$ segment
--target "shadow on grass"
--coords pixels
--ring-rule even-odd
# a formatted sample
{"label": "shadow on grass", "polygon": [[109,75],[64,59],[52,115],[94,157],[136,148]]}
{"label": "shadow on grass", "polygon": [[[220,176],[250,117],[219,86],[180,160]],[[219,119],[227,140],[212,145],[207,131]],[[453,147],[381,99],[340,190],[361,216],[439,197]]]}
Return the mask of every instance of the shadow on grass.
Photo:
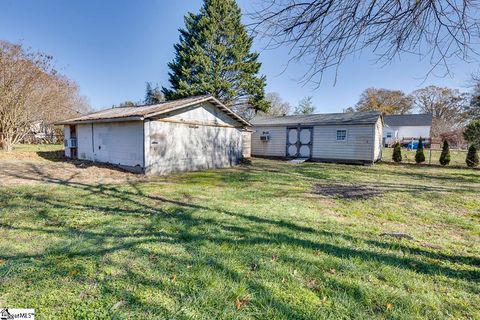
{"label": "shadow on grass", "polygon": [[[99,262],[105,257],[120,252],[167,261],[166,265],[197,265],[234,283],[246,282],[250,290],[257,293],[262,300],[259,304],[267,303],[280,313],[289,318],[300,318],[306,316],[300,308],[277,298],[261,280],[248,277],[227,265],[220,257],[229,258],[226,253],[199,254],[204,246],[225,247],[238,247],[239,252],[234,250],[235,258],[242,259],[247,270],[252,255],[257,259],[270,259],[269,252],[252,252],[251,248],[288,247],[295,251],[302,250],[310,251],[313,257],[315,251],[337,259],[384,265],[432,277],[441,277],[468,282],[474,282],[480,279],[480,271],[445,265],[445,261],[477,268],[480,264],[480,259],[468,256],[455,256],[417,248],[403,242],[366,239],[339,232],[317,229],[288,221],[265,218],[257,214],[228,210],[194,200],[187,201],[154,195],[144,192],[139,184],[132,183],[127,187],[107,185],[92,185],[75,182],[70,179],[59,179],[46,175],[38,168],[34,168],[35,176],[24,177],[68,186],[74,192],[79,192],[82,197],[74,198],[28,190],[16,195],[18,201],[7,203],[13,194],[7,189],[0,191],[0,200],[11,210],[33,211],[37,220],[34,227],[2,222],[0,228],[35,234],[55,236],[64,242],[57,246],[47,247],[45,252],[8,254],[0,253],[0,257],[10,265],[21,263],[33,263],[42,270],[51,270],[52,275],[65,276],[65,267],[58,262],[63,259],[89,258]],[[114,225],[71,227],[67,216],[52,216],[45,207],[71,212],[92,212],[117,218]],[[102,283],[102,289],[114,295],[117,300],[126,299],[141,309],[152,312],[163,307],[147,304],[110,285],[106,278]],[[123,277],[130,283],[140,283],[153,288],[166,288],[165,282],[145,278],[141,273],[127,265],[120,265],[127,272]],[[190,258],[182,258],[153,250],[150,246],[161,244],[181,246],[188,253]],[[125,225],[121,217],[141,216],[150,221],[148,226]],[[343,288],[354,300],[362,293],[352,288]],[[219,218],[210,218],[198,212],[216,212]],[[100,200],[92,204],[85,200],[90,196],[95,196]],[[339,245],[339,238],[358,245]],[[107,264],[114,264],[113,260],[107,260]],[[249,175],[255,171],[250,168]],[[229,177],[227,182],[235,178]]]}
{"label": "shadow on grass", "polygon": [[65,162],[68,160],[66,159],[64,150],[56,150],[52,151],[37,151],[36,154],[40,157],[47,160],[55,162]]}
{"label": "shadow on grass", "polygon": [[104,168],[121,172],[126,172],[133,173],[135,172],[127,171],[117,166],[111,164],[77,159],[71,159],[66,157],[63,150],[58,150],[54,151],[40,151],[36,152],[37,155],[46,160],[54,162],[62,162],[69,163],[74,165],[78,168],[87,168],[91,167]]}
{"label": "shadow on grass", "polygon": [[452,169],[471,170],[477,173],[479,169],[480,171],[480,167],[471,168],[466,165],[456,165],[452,164],[445,166],[444,166],[440,164],[431,163],[433,164],[423,163],[419,164],[406,162],[396,163],[392,161],[388,161],[382,160],[381,163],[386,165],[395,166],[405,166],[415,168],[429,168],[448,169]]}

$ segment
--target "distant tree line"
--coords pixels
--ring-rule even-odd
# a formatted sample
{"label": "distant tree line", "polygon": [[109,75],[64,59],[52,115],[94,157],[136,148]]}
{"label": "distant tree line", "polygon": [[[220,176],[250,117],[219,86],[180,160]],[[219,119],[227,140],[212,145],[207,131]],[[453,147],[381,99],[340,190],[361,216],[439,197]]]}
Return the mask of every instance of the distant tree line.
{"label": "distant tree line", "polygon": [[405,94],[402,90],[395,90],[372,88],[368,88],[362,93],[358,102],[354,107],[350,107],[345,110],[347,112],[360,111],[358,112],[374,111],[378,111],[385,115],[408,114],[415,112],[432,114],[433,119],[431,136],[436,137],[450,137],[461,135],[461,129],[470,121],[480,118],[480,82],[477,80],[473,90],[469,93],[461,92],[459,90],[445,87],[429,86],[416,90],[409,94]]}
{"label": "distant tree line", "polygon": [[313,96],[308,96],[301,99],[296,106],[292,106],[289,102],[285,101],[281,98],[280,94],[276,92],[266,93],[266,99],[270,106],[268,110],[265,111],[261,111],[257,114],[260,116],[275,116],[298,115],[304,115],[313,114],[316,110],[313,100]]}

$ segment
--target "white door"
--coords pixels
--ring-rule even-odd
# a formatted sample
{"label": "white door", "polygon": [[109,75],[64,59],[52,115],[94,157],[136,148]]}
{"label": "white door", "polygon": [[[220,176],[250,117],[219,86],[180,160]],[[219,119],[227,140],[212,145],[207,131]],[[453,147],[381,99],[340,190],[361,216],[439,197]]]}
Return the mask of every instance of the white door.
{"label": "white door", "polygon": [[92,130],[93,137],[92,141],[93,145],[93,153],[94,161],[103,162],[110,162],[109,156],[108,147],[107,143],[105,143],[106,138],[110,136],[109,127],[105,124],[95,124],[93,132]]}
{"label": "white door", "polygon": [[297,144],[298,140],[298,132],[297,128],[290,128],[288,129],[287,130],[287,156],[290,157],[296,157],[298,153],[298,148]]}
{"label": "white door", "polygon": [[292,127],[287,129],[287,157],[293,157],[310,158],[312,149],[312,139],[313,127]]}

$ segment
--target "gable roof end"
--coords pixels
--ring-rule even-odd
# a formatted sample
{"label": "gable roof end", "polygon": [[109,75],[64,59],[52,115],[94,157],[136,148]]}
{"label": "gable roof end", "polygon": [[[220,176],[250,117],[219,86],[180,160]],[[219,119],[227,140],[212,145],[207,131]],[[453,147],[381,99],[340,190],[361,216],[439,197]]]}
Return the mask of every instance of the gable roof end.
{"label": "gable roof end", "polygon": [[81,123],[104,122],[130,121],[147,119],[159,116],[165,113],[189,107],[205,102],[210,102],[236,120],[246,126],[250,127],[252,125],[240,116],[231,110],[218,100],[210,95],[203,95],[163,102],[158,104],[132,107],[119,107],[106,109],[90,113],[55,123],[59,125],[64,125]]}

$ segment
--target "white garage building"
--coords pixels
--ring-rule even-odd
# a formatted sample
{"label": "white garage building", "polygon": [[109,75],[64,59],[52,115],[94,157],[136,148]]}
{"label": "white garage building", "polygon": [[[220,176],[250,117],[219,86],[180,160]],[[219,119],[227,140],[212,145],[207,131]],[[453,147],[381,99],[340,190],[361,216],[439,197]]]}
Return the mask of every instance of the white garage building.
{"label": "white garage building", "polygon": [[117,165],[127,170],[149,174],[164,174],[177,171],[188,171],[232,166],[238,163],[243,156],[249,157],[251,126],[252,125],[211,96],[197,96],[148,106],[112,108],[84,115],[57,123],[64,125],[65,141],[65,153],[67,157],[106,163]]}
{"label": "white garage building", "polygon": [[376,112],[356,113],[337,113],[255,118],[251,121],[254,127],[254,132],[252,136],[252,155],[260,157],[307,158],[316,161],[351,163],[373,163],[381,159],[383,119],[380,113]]}

